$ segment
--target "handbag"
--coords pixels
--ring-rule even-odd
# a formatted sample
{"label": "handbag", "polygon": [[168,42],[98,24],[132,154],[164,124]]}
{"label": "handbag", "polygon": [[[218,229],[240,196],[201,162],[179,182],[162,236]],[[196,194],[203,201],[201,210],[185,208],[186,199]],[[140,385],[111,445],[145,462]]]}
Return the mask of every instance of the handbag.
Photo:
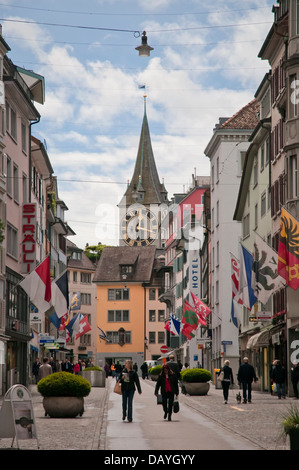
{"label": "handbag", "polygon": [[177,398],[176,398],[173,403],[173,411],[174,413],[178,413],[179,411],[179,402]]}
{"label": "handbag", "polygon": [[118,381],[115,383],[114,390],[113,389],[114,393],[121,395],[122,394],[121,385]]}
{"label": "handbag", "polygon": [[225,372],[221,371],[217,378],[218,381],[223,381],[224,379],[224,373]]}
{"label": "handbag", "polygon": [[163,395],[159,394],[157,396],[157,403],[158,405],[162,404],[162,396]]}

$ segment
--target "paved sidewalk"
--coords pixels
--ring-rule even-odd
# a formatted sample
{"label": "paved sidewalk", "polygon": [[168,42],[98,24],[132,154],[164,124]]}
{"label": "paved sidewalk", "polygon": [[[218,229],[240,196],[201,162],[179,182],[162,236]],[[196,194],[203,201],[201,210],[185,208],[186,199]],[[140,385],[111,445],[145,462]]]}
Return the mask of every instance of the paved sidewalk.
{"label": "paved sidewalk", "polygon": [[[291,397],[281,400],[267,393],[253,391],[252,404],[237,404],[235,396],[238,390],[230,390],[228,405],[223,403],[222,389],[216,389],[212,383],[207,396],[189,396],[180,394],[180,401],[195,411],[222,425],[224,432],[228,429],[256,444],[261,448],[267,450],[289,450],[289,441],[281,437],[281,422],[284,414],[290,406],[299,403]],[[107,413],[109,405],[109,396],[113,388],[112,378],[109,378],[105,388],[99,388],[93,387],[89,396],[84,399],[85,405],[85,411],[83,415],[74,419],[57,419],[45,417],[41,396],[37,391],[35,384],[29,387],[32,398],[38,440],[27,440],[19,441],[19,449],[37,450],[37,442],[40,450],[106,450],[106,443]],[[11,449],[11,438],[0,439],[0,449]],[[155,382],[146,380],[148,384],[154,388]],[[175,447],[179,449],[180,435]],[[151,399],[152,406],[156,406],[155,401]],[[0,406],[4,398],[0,397]],[[13,447],[16,448],[16,441]]]}

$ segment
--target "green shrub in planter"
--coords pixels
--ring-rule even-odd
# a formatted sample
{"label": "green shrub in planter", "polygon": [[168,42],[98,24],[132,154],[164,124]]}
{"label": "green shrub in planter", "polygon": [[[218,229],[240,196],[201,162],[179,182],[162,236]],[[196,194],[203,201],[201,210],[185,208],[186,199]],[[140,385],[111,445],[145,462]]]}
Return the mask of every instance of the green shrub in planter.
{"label": "green shrub in planter", "polygon": [[186,369],[182,371],[181,372],[181,381],[186,382],[192,383],[196,382],[203,383],[210,381],[212,379],[212,375],[208,370],[200,368],[195,368],[191,369]]}
{"label": "green shrub in planter", "polygon": [[150,376],[151,375],[159,375],[161,373],[162,369],[162,365],[158,365],[156,366],[155,366],[149,369]]}
{"label": "green shrub in planter", "polygon": [[65,396],[79,397],[83,397],[88,396],[91,390],[91,386],[89,382],[84,378],[78,375],[74,375],[70,373],[66,372],[56,372],[40,380],[37,385],[37,389],[40,394],[44,397]]}
{"label": "green shrub in planter", "polygon": [[93,366],[91,367],[86,367],[82,370],[85,371],[102,371],[102,369],[97,366]]}

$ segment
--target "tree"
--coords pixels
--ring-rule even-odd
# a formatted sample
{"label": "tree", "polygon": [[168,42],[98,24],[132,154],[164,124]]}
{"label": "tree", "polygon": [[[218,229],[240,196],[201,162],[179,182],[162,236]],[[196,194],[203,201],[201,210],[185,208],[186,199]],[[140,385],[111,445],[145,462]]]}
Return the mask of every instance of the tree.
{"label": "tree", "polygon": [[84,254],[95,264],[97,264],[100,258],[104,248],[109,245],[105,245],[100,242],[96,245],[89,245],[87,242],[84,250]]}

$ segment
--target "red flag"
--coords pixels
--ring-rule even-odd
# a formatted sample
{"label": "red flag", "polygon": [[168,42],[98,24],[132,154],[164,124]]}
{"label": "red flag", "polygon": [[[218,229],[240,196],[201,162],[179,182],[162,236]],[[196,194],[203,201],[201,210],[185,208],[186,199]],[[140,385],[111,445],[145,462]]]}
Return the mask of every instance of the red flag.
{"label": "red flag", "polygon": [[278,250],[278,258],[277,271],[280,276],[284,278],[288,286],[289,286],[295,290],[299,287],[299,252],[298,248],[299,244],[299,222],[295,219],[284,209],[282,209],[281,213],[280,232]]}
{"label": "red flag", "polygon": [[197,314],[191,306],[187,301],[185,301],[183,314],[181,322],[183,326],[181,331],[188,339],[192,339],[195,335],[194,332],[197,328],[199,324],[200,320]]}
{"label": "red flag", "polygon": [[205,326],[206,326],[206,318],[211,312],[211,310],[198,298],[191,292],[191,295],[194,303],[194,307],[195,311],[199,317],[201,323]]}
{"label": "red flag", "polygon": [[85,334],[89,331],[91,330],[91,328],[87,319],[87,316],[85,316],[80,320],[79,325],[79,329],[78,333],[77,333],[75,338],[77,339],[81,336]]}
{"label": "red flag", "polygon": [[51,287],[50,266],[50,262],[49,257],[46,257],[44,261],[42,261],[36,269],[26,276],[24,280],[20,282],[20,286],[25,290],[31,301],[39,310],[42,313],[48,310],[51,306],[50,302],[51,300]]}

